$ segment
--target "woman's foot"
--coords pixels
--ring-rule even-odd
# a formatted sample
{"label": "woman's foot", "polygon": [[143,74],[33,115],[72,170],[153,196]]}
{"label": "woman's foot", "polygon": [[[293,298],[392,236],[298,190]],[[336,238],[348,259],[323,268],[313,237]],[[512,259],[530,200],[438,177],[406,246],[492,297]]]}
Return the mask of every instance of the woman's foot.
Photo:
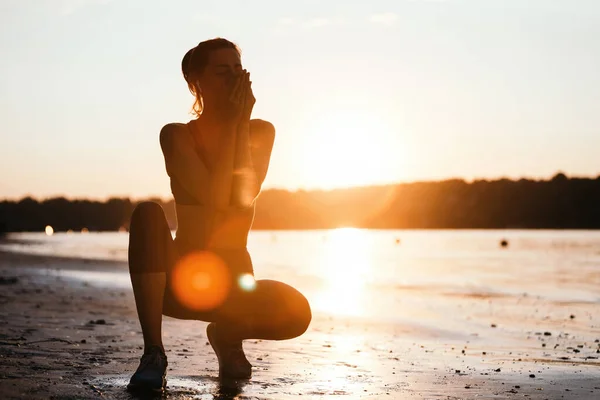
{"label": "woman's foot", "polygon": [[217,356],[219,365],[219,376],[223,378],[246,379],[251,378],[252,366],[246,358],[242,346],[242,341],[229,342],[225,341],[222,337],[217,334],[217,326],[214,322],[207,325],[207,336],[210,343]]}
{"label": "woman's foot", "polygon": [[155,345],[157,346],[150,346],[144,353],[142,357],[138,368],[131,378],[129,383],[126,389],[133,391],[148,391],[162,393],[166,385],[166,371],[168,363],[167,358],[162,347]]}

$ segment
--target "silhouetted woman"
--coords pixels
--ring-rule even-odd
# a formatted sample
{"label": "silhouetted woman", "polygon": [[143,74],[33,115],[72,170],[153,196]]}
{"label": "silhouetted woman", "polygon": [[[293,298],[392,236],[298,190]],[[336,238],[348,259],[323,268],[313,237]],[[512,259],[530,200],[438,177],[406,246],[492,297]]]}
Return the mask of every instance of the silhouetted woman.
{"label": "silhouetted woman", "polygon": [[161,205],[151,202],[140,203],[131,216],[129,244],[129,269],[144,341],[144,352],[139,365],[127,388],[162,391],[166,384],[167,361],[161,337],[162,314],[174,318],[208,321],[207,336],[217,357],[220,377],[247,378],[251,377],[251,365],[246,359],[242,347],[243,339],[264,339],[279,340],[297,337],[305,332],[311,320],[311,310],[305,297],[291,286],[272,280],[254,280],[252,263],[247,248],[247,239],[254,215],[254,205],[267,172],[275,133],[273,125],[266,121],[250,118],[255,101],[248,72],[242,68],[239,48],[230,41],[219,38],[202,42],[185,54],[182,63],[183,76],[196,99],[193,109],[197,117],[187,123],[169,123],[160,131],[160,142],[175,202],[178,222],[176,238],[173,239]]}

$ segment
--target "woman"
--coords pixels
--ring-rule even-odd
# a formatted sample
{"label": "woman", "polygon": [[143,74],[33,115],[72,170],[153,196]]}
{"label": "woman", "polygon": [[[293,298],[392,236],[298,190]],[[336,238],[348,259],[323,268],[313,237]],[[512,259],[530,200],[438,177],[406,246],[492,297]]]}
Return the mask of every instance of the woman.
{"label": "woman", "polygon": [[251,365],[246,359],[242,347],[243,339],[264,339],[279,340],[297,337],[306,331],[311,319],[311,310],[305,297],[295,289],[283,283],[270,280],[254,280],[252,263],[246,248],[248,233],[253,221],[255,201],[267,173],[275,131],[269,122],[250,119],[255,101],[248,72],[242,68],[239,48],[230,41],[218,38],[202,42],[185,54],[182,63],[182,71],[190,90],[196,99],[193,109],[197,118],[185,124],[169,123],[160,131],[160,142],[176,206],[178,226],[174,241],[162,209],[157,203],[143,202],[136,207],[131,218],[129,244],[129,269],[144,341],[144,352],[139,365],[127,388],[164,391],[167,362],[161,336],[162,315],[178,318],[208,321],[207,337],[217,357],[220,377],[247,378],[251,377]]}

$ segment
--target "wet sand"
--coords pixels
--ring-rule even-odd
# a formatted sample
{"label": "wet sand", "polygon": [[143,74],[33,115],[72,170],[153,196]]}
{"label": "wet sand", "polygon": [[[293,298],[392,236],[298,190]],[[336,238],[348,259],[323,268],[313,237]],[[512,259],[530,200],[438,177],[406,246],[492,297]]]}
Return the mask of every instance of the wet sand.
{"label": "wet sand", "polygon": [[[163,335],[169,361],[167,399],[288,399],[292,398],[429,399],[591,399],[600,398],[600,320],[597,303],[556,304],[525,296],[518,298],[464,297],[457,302],[456,313],[433,328],[417,323],[389,323],[354,317],[338,317],[316,313],[308,331],[301,337],[286,341],[245,341],[244,346],[249,360],[255,366],[250,381],[218,382],[217,363],[205,336],[206,322],[182,321],[165,317]],[[138,399],[125,391],[125,387],[141,356],[142,340],[131,289],[123,285],[112,285],[96,280],[73,279],[66,271],[125,271],[127,266],[123,263],[0,253],[0,391],[2,399]],[[472,318],[489,322],[478,329],[456,334],[456,326]]]}

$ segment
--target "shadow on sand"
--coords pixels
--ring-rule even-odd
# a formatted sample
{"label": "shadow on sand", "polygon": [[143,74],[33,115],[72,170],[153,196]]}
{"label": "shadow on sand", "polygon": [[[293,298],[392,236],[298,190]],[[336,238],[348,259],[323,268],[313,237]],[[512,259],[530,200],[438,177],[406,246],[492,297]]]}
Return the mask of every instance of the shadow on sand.
{"label": "shadow on sand", "polygon": [[189,399],[191,397],[202,396],[201,398],[211,398],[215,400],[227,400],[240,399],[244,386],[250,381],[246,380],[221,379],[213,376],[203,375],[181,377],[173,376],[169,377],[166,390],[161,394],[141,391],[129,392],[126,388],[129,378],[121,376],[106,376],[95,380],[90,386],[99,394],[108,394],[111,398],[129,400]]}

